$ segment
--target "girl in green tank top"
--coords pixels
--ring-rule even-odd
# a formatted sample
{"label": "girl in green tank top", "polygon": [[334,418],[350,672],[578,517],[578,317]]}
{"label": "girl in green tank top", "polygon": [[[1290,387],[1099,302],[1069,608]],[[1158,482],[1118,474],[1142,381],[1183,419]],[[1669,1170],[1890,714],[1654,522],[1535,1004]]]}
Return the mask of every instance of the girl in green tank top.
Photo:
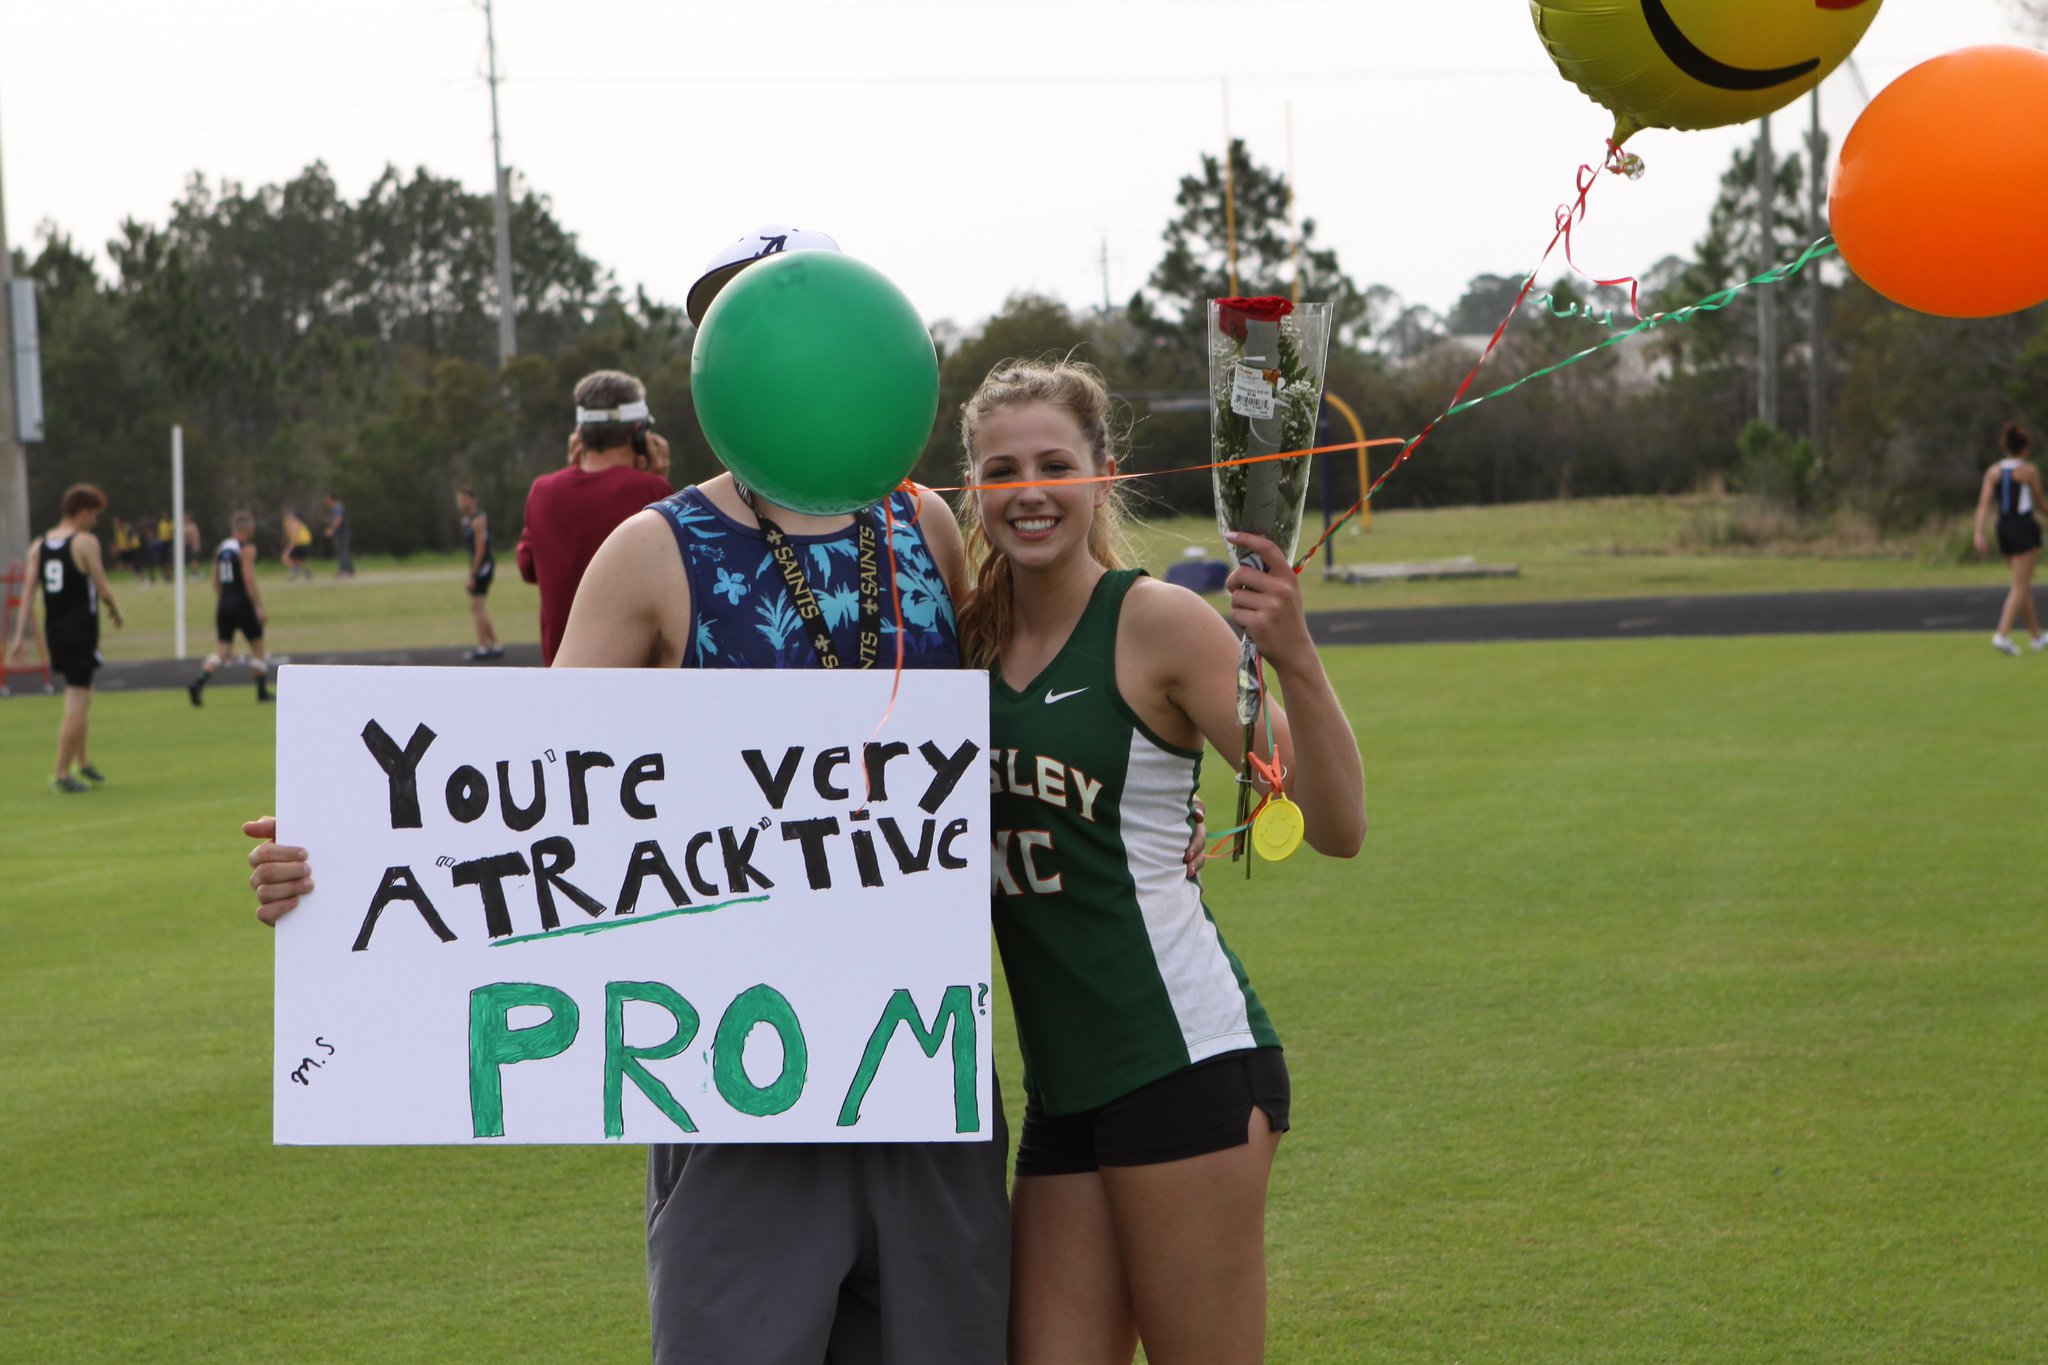
{"label": "girl in green tank top", "polygon": [[[1118,462],[1107,390],[1091,366],[1014,360],[997,366],[962,410],[961,433],[974,486],[967,517],[976,584],[959,615],[964,660],[990,670],[993,912],[1026,1065],[1027,1109],[1014,1187],[1010,1360],[1016,1364],[1129,1358],[1141,1338],[1152,1363],[1260,1361],[1264,1334],[1263,1212],[1268,1174],[1285,1120],[1286,1084],[1276,1031],[1182,865],[1205,740],[1234,767],[1243,760],[1235,700],[1238,644],[1229,624],[1197,596],[1121,566],[1111,476]],[[1228,579],[1232,620],[1259,644],[1293,710],[1269,718],[1286,787],[1302,808],[1308,844],[1329,856],[1353,857],[1365,836],[1363,778],[1356,743],[1309,638],[1298,586],[1277,547],[1255,536],[1238,539],[1278,571],[1239,567]]]}

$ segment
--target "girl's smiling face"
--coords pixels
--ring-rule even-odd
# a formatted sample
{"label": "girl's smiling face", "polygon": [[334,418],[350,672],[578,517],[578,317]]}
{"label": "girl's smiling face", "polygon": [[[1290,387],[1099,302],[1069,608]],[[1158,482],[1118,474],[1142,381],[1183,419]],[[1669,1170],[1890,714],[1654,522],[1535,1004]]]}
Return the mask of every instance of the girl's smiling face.
{"label": "girl's smiling face", "polygon": [[1109,497],[1110,484],[1077,482],[1115,472],[1113,459],[1099,468],[1081,425],[1063,408],[1052,403],[1032,402],[1002,407],[983,420],[975,437],[975,481],[980,484],[1043,483],[1043,487],[986,490],[977,494],[981,522],[993,546],[1020,568],[1042,568],[1056,564],[1075,552],[1084,554],[1096,511]]}

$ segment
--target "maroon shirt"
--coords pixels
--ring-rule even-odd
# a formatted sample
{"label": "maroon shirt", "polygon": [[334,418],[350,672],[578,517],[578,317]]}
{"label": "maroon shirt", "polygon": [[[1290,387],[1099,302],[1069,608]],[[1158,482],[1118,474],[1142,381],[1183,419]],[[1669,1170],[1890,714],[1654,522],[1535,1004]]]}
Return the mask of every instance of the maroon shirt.
{"label": "maroon shirt", "polygon": [[525,510],[525,525],[515,554],[522,578],[539,586],[543,662],[551,663],[562,639],[577,587],[595,552],[613,529],[639,510],[670,495],[673,490],[665,477],[626,465],[590,472],[571,466],[537,478],[530,489]]}

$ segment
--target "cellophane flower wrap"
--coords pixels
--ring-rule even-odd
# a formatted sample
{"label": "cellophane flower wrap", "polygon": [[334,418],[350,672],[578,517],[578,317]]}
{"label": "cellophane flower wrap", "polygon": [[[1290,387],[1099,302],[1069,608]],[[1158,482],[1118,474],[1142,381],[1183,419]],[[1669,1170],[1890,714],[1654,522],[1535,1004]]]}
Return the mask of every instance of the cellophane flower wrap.
{"label": "cellophane flower wrap", "polygon": [[[1211,393],[1212,462],[1312,448],[1323,391],[1331,317],[1329,303],[1295,303],[1284,297],[1210,299],[1207,332]],[[1213,476],[1219,530],[1265,534],[1291,560],[1296,550],[1310,484],[1311,457],[1302,457],[1215,468]],[[1256,655],[1248,639],[1239,681],[1239,721],[1250,724],[1257,707]],[[1233,559],[1241,563],[1252,556],[1232,546]]]}

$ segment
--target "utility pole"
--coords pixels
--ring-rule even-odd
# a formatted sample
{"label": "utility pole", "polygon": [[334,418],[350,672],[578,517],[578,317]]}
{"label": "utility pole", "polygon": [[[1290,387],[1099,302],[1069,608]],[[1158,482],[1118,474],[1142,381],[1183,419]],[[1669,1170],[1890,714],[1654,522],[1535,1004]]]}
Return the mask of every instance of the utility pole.
{"label": "utility pole", "polygon": [[[1826,433],[1825,293],[1818,265],[1808,267],[1806,286],[1809,310],[1808,436],[1817,458],[1823,458]],[[1825,168],[1829,145],[1821,125],[1819,88],[1814,89],[1810,98],[1810,125],[1807,141],[1809,164],[1809,184],[1807,241],[1818,241],[1825,231]]]}
{"label": "utility pole", "polygon": [[487,54],[491,112],[495,194],[496,278],[500,311],[499,326],[499,357],[501,368],[516,355],[516,303],[514,298],[509,219],[509,182],[502,161],[497,88],[499,79],[495,54],[494,20],[491,0],[482,0],[487,26]]}
{"label": "utility pole", "polygon": [[180,660],[187,658],[187,592],[184,525],[186,513],[182,426],[173,424],[171,435],[171,474],[173,501],[173,534],[172,584],[174,595],[174,656]]}
{"label": "utility pole", "polygon": [[1302,247],[1298,216],[1296,212],[1296,178],[1294,128],[1292,102],[1290,97],[1285,104],[1286,119],[1287,185],[1286,201],[1290,236],[1292,240],[1292,279],[1291,296],[1294,303],[1301,303],[1301,263]]}
{"label": "utility pole", "polygon": [[1106,235],[1100,240],[1100,263],[1103,297],[1103,310],[1105,318],[1112,312],[1112,305]]}
{"label": "utility pole", "polygon": [[1228,84],[1226,79],[1221,82],[1224,138],[1223,178],[1228,276],[1230,295],[1236,297],[1239,291],[1237,267],[1237,246],[1234,183],[1234,144],[1231,133]]}
{"label": "utility pole", "polygon": [[16,360],[14,351],[11,293],[12,270],[11,253],[4,217],[4,181],[0,181],[0,565],[4,565],[27,547],[32,533],[27,487],[26,450],[18,438],[15,396]]}
{"label": "utility pole", "polygon": [[[1779,411],[1777,323],[1776,300],[1772,289],[1757,290],[1758,311],[1758,418],[1774,428],[1778,426]],[[1775,252],[1773,224],[1775,171],[1770,132],[1770,120],[1768,116],[1759,120],[1755,159],[1758,179],[1758,272],[1767,269]]]}

